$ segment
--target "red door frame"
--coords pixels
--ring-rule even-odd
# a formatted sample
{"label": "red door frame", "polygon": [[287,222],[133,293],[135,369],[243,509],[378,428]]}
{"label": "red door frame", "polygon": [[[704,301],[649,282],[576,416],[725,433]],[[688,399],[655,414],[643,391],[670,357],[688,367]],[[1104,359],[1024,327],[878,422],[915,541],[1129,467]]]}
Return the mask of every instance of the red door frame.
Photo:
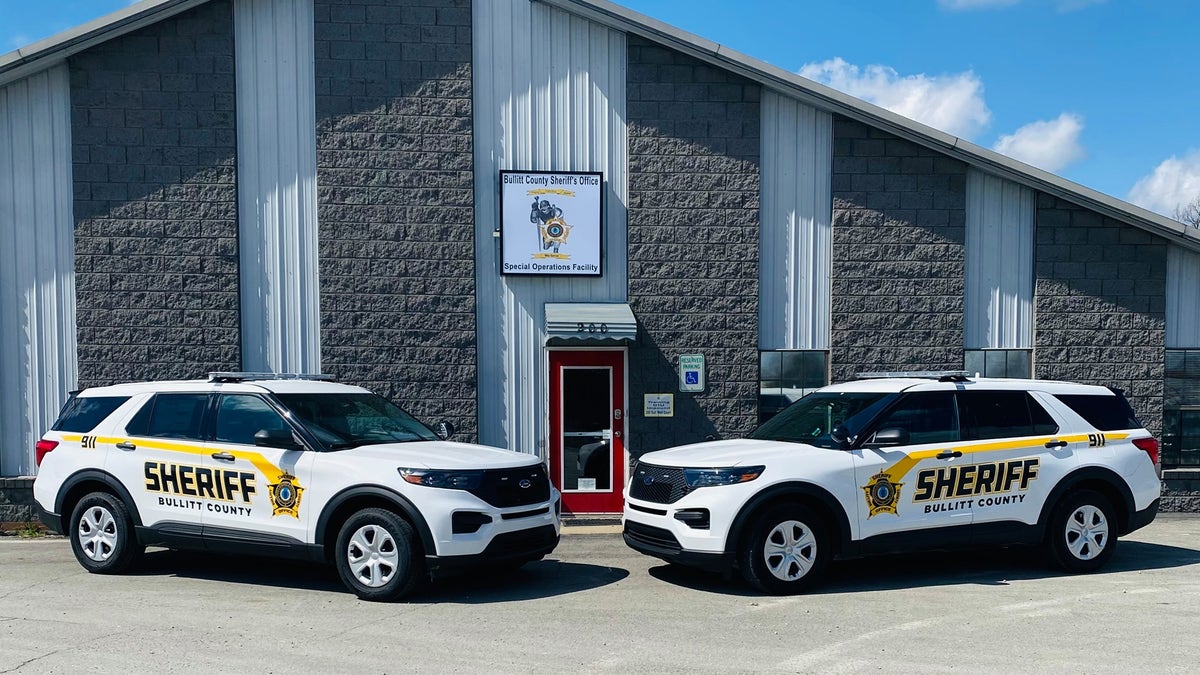
{"label": "red door frame", "polygon": [[612,479],[609,491],[563,492],[563,508],[565,513],[620,513],[623,508],[623,490],[626,472],[624,443],[625,417],[625,350],[605,350],[551,349],[549,353],[549,452],[551,481],[562,492],[563,461],[562,426],[562,372],[564,366],[607,367],[611,369],[611,385],[610,422],[612,430]]}

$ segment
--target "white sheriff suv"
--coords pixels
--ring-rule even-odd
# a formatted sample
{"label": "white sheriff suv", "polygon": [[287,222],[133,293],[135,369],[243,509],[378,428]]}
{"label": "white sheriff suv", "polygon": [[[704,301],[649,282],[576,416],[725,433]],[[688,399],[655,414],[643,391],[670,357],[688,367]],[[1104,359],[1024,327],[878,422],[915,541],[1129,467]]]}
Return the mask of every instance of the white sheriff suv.
{"label": "white sheriff suv", "polygon": [[1100,568],[1112,556],[1118,537],[1151,523],[1157,512],[1160,493],[1157,440],[1143,428],[1120,390],[1054,381],[971,378],[961,373],[863,374],[860,380],[823,388],[805,396],[743,439],[706,442],[644,454],[633,467],[625,495],[624,540],[633,549],[675,563],[730,573],[736,569],[748,583],[768,593],[795,593],[809,586],[832,558],[958,546],[1044,544],[1055,563],[1069,571],[1086,572]]}
{"label": "white sheriff suv", "polygon": [[392,600],[407,594],[424,576],[473,565],[512,568],[543,557],[557,547],[560,531],[560,495],[550,484],[543,463],[534,455],[447,441],[454,428],[443,421],[437,433],[376,393],[321,377],[244,373],[214,373],[206,380],[122,384],[83,390],[71,396],[54,425],[37,444],[34,495],[44,523],[69,537],[78,562],[91,573],[118,573],[133,564],[148,545],[332,561],[346,586],[364,600]]}

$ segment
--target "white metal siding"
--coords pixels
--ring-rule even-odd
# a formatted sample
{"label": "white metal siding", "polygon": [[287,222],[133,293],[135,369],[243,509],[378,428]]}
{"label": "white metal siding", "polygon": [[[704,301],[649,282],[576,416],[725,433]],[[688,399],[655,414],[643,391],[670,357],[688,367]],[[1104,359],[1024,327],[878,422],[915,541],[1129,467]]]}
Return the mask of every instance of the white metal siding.
{"label": "white metal siding", "polygon": [[1032,347],[1033,261],[1035,202],[1035,191],[1010,181],[969,168],[967,179],[965,308],[965,347],[969,349],[1027,349]]}
{"label": "white metal siding", "polygon": [[249,371],[320,372],[320,338],[318,284],[313,12],[313,0],[240,0],[234,4],[236,50],[239,230],[241,299],[242,365]]}
{"label": "white metal siding", "polygon": [[[626,234],[627,154],[625,113],[626,43],[624,34],[530,0],[476,0],[473,4],[473,80],[480,442],[545,456],[547,394],[544,305],[548,302],[626,302],[627,296]],[[601,278],[506,277],[499,274],[499,240],[491,235],[498,224],[499,170],[602,171],[604,180],[603,273]]]}
{"label": "white metal siding", "polygon": [[764,91],[762,103],[762,145],[759,326],[759,348],[765,350],[796,349],[828,349],[830,337],[830,283],[832,248],[831,158],[832,115],[771,91]]}
{"label": "white metal siding", "polygon": [[1191,252],[1175,245],[1169,245],[1167,263],[1166,348],[1173,349],[1186,348],[1191,349],[1200,348],[1200,253]]}
{"label": "white metal siding", "polygon": [[38,438],[52,424],[69,391],[76,386],[78,377],[75,309],[72,159],[68,68],[64,63],[0,88],[0,355],[0,476],[31,475],[35,469],[33,446]]}

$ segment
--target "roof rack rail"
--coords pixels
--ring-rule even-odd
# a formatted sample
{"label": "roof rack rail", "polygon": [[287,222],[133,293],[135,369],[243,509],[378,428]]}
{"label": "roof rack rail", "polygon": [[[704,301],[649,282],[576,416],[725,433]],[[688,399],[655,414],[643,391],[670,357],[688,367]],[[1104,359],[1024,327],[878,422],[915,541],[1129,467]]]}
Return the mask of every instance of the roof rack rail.
{"label": "roof rack rail", "polygon": [[970,381],[970,372],[963,370],[953,371],[908,371],[886,372],[861,372],[857,374],[857,379],[909,378],[918,379],[932,379],[942,382],[965,382]]}
{"label": "roof rack rail", "polygon": [[243,372],[210,372],[208,381],[214,383],[232,383],[259,380],[303,380],[336,381],[334,375],[303,373]]}

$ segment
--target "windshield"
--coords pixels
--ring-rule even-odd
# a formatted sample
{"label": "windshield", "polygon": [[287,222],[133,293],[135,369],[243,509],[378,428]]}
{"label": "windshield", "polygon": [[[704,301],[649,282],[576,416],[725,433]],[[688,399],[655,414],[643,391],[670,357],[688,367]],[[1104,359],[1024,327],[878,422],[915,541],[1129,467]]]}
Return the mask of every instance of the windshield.
{"label": "windshield", "polygon": [[371,393],[324,393],[320,394],[276,394],[277,398],[322,442],[335,450],[371,444],[439,440],[433,431],[404,411],[379,395]]}
{"label": "windshield", "polygon": [[881,392],[816,392],[802,398],[762,425],[749,436],[754,439],[803,443],[826,448],[841,448],[841,444],[831,437],[831,431],[839,426],[845,430],[838,433],[844,438],[854,438],[874,416],[897,395]]}

